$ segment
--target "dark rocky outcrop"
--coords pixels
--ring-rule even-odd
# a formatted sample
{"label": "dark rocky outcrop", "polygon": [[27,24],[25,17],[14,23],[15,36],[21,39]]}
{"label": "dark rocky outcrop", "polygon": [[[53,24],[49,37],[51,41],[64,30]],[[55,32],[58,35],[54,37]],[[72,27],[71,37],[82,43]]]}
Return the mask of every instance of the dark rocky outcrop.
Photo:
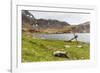
{"label": "dark rocky outcrop", "polygon": [[56,57],[66,58],[70,58],[67,56],[67,53],[62,51],[56,51],[52,54]]}

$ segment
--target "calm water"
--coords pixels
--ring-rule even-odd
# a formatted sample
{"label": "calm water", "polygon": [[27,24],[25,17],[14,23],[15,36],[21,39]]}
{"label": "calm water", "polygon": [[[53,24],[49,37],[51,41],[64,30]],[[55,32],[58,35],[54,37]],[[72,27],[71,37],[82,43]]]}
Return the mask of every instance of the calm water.
{"label": "calm water", "polygon": [[[60,40],[68,40],[74,37],[74,35],[70,33],[65,33],[67,34],[38,34],[38,37],[44,39],[48,39],[57,40],[55,39]],[[78,34],[78,41],[86,42],[89,43],[90,41],[90,34],[88,33],[76,33],[77,36]]]}

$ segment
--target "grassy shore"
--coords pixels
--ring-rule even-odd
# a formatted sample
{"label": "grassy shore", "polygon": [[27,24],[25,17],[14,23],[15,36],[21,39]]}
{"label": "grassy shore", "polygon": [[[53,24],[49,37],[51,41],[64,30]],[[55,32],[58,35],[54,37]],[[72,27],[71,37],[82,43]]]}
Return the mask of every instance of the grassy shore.
{"label": "grassy shore", "polygon": [[[58,61],[73,60],[82,60],[89,59],[90,57],[89,53],[90,49],[90,47],[88,43],[78,42],[78,45],[75,41],[71,42],[68,42],[60,40],[50,40],[44,39],[34,38],[31,36],[24,34],[22,36],[22,62],[33,62],[48,61]],[[67,56],[70,58],[65,58],[57,57],[53,56],[53,52],[56,51],[63,51],[67,52]],[[79,47],[76,46],[81,45],[83,46],[79,48]],[[66,46],[70,46],[71,47],[66,47]]]}

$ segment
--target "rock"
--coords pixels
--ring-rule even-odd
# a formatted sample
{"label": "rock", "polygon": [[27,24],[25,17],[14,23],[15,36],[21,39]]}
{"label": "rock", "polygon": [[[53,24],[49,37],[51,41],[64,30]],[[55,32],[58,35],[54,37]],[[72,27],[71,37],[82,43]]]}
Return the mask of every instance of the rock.
{"label": "rock", "polygon": [[56,51],[58,49],[50,46],[45,46],[49,49],[47,50],[51,50]]}
{"label": "rock", "polygon": [[67,57],[66,52],[62,51],[56,51],[52,53],[54,54],[53,55],[56,57],[68,58],[68,55]]}
{"label": "rock", "polygon": [[33,52],[35,52],[34,48],[32,51]]}
{"label": "rock", "polygon": [[70,48],[70,45],[65,45],[65,48]]}
{"label": "rock", "polygon": [[83,46],[82,45],[78,45],[77,48],[82,48]]}
{"label": "rock", "polygon": [[77,60],[77,58],[75,57],[72,59]]}
{"label": "rock", "polygon": [[81,57],[81,59],[84,59],[84,57]]}

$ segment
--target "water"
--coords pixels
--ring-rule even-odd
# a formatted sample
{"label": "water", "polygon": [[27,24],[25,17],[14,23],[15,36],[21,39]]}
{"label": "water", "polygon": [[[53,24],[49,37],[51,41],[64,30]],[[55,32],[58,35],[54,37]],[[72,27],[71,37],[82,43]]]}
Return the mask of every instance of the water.
{"label": "water", "polygon": [[[65,34],[38,34],[38,37],[43,39],[47,39],[58,40],[69,40],[75,36],[71,33],[65,33],[67,34],[63,33]],[[90,34],[88,33],[76,33],[77,36],[78,34],[78,39],[77,37],[78,41],[85,42],[89,43],[90,41]]]}

